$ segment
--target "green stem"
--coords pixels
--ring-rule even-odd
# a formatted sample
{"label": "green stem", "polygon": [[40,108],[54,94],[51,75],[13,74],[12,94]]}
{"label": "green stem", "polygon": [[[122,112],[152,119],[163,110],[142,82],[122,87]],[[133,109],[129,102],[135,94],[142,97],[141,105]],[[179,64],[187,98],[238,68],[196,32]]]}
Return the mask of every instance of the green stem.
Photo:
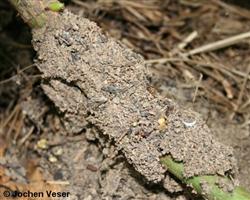
{"label": "green stem", "polygon": [[26,23],[32,28],[39,28],[45,25],[48,19],[50,19],[51,14],[52,13],[48,11],[55,11],[57,12],[63,9],[63,4],[56,0],[9,0],[9,1],[15,8],[21,16]]}
{"label": "green stem", "polygon": [[[229,179],[225,177],[221,177],[216,175],[198,176],[186,179],[183,174],[184,170],[184,166],[183,163],[174,161],[171,156],[166,156],[161,159],[162,164],[166,167],[171,174],[172,174],[183,183],[192,186],[192,187],[196,192],[204,197],[209,200],[250,200],[250,193],[245,190],[245,189],[240,187],[236,187],[232,192],[229,192],[225,191],[218,186],[218,181],[222,181],[225,183],[229,183],[230,181]],[[206,189],[204,189],[203,184],[206,183],[207,185]]]}

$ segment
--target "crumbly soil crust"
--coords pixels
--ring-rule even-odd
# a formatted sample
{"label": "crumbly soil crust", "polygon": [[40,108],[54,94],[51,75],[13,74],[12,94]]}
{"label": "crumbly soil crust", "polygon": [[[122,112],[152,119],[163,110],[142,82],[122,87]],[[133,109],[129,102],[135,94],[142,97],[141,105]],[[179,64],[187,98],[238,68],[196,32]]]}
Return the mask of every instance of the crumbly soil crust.
{"label": "crumbly soil crust", "polygon": [[204,120],[195,112],[183,109],[170,100],[162,98],[147,91],[148,84],[145,75],[144,59],[120,43],[105,35],[96,24],[87,19],[81,18],[65,10],[57,18],[51,20],[46,27],[33,31],[33,45],[38,54],[37,65],[43,75],[43,89],[62,114],[65,127],[69,133],[80,133],[90,126],[97,130],[97,138],[107,137],[115,144],[117,151],[122,152],[129,163],[133,165],[136,170],[152,182],[161,182],[164,178],[166,170],[160,163],[160,157],[166,154],[171,154],[174,159],[184,162],[186,177],[204,174],[219,174],[223,175],[229,171],[233,176],[237,171],[232,149],[215,141],[210,132]]}

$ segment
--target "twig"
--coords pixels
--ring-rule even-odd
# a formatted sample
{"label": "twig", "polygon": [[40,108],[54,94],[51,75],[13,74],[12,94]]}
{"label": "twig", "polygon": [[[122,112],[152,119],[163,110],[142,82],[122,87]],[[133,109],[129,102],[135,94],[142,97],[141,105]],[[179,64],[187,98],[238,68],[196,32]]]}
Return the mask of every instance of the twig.
{"label": "twig", "polygon": [[194,103],[195,102],[198,91],[198,90],[200,86],[201,81],[202,81],[203,76],[201,73],[198,81],[196,85],[195,91],[192,102]]}
{"label": "twig", "polygon": [[0,85],[7,83],[10,81],[14,80],[19,74],[35,66],[36,65],[32,64],[30,65],[26,67],[25,67],[18,72],[18,74],[14,75],[11,77],[7,79],[0,81]]}
{"label": "twig", "polygon": [[247,76],[250,75],[250,64],[248,67],[247,74],[246,72],[247,75],[245,78],[240,91],[239,97],[237,101],[237,107],[238,105],[239,107],[242,102],[243,94],[246,87],[247,81],[248,81],[248,77]]}
{"label": "twig", "polygon": [[45,182],[51,185],[70,185],[69,181],[47,181]]}
{"label": "twig", "polygon": [[220,6],[221,7],[226,9],[230,11],[239,15],[248,19],[250,19],[250,12],[247,10],[239,7],[233,6],[219,0],[212,0],[213,2],[214,3]]}
{"label": "twig", "polygon": [[243,84],[242,84],[238,99],[237,100],[237,101],[234,113],[230,116],[231,120],[233,118],[235,114],[239,109],[242,102],[243,95],[246,87],[247,81],[248,83],[248,77],[247,77],[249,74],[250,76],[250,64],[248,67],[247,74],[246,72],[247,76],[245,77]]}
{"label": "twig", "polygon": [[221,40],[208,44],[205,45],[192,50],[185,54],[184,55],[184,56],[188,56],[193,55],[210,51],[212,51],[227,47],[238,43],[245,39],[249,38],[250,36],[250,32],[245,32],[247,33],[242,33],[238,35],[234,36]]}
{"label": "twig", "polygon": [[27,139],[31,136],[34,130],[34,126],[32,126],[29,131],[25,136],[21,138],[19,144],[17,145],[21,146],[25,143]]}
{"label": "twig", "polygon": [[189,35],[178,45],[178,49],[183,49],[191,42],[198,36],[198,32],[196,31],[194,31]]}
{"label": "twig", "polygon": [[208,67],[215,68],[221,71],[222,69],[228,71],[229,71],[238,76],[245,78],[246,76],[250,81],[250,75],[247,75],[247,74],[237,70],[233,69],[231,69],[229,70],[228,67],[223,66],[225,65],[220,64],[219,67],[215,67],[215,64],[210,62],[203,62],[196,60],[190,59],[186,57],[181,58],[181,57],[172,57],[168,58],[163,58],[147,60],[145,62],[146,64],[150,64],[157,63],[162,64],[170,62],[187,62],[187,63],[199,65],[204,67]]}

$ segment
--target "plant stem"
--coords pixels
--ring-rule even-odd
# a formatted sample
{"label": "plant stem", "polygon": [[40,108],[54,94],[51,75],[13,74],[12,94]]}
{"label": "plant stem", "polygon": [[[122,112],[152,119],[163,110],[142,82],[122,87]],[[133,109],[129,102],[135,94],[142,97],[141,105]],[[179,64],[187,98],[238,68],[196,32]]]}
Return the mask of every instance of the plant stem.
{"label": "plant stem", "polygon": [[15,8],[21,16],[26,23],[32,28],[39,28],[45,25],[47,20],[49,19],[49,15],[52,13],[48,11],[59,11],[63,8],[63,4],[56,0],[9,0],[9,1]]}
{"label": "plant stem", "polygon": [[[209,200],[250,200],[250,193],[245,190],[245,189],[240,187],[236,187],[232,192],[227,192],[222,189],[218,186],[218,180],[222,181],[226,183],[230,183],[230,180],[226,177],[222,177],[215,175],[198,176],[190,178],[185,178],[183,174],[184,170],[184,166],[183,163],[174,161],[171,156],[166,156],[161,159],[162,164],[166,167],[171,174],[172,174],[184,184],[192,186],[192,187],[196,192],[204,197]],[[203,186],[204,183],[206,183],[208,187],[206,187],[206,192]]]}

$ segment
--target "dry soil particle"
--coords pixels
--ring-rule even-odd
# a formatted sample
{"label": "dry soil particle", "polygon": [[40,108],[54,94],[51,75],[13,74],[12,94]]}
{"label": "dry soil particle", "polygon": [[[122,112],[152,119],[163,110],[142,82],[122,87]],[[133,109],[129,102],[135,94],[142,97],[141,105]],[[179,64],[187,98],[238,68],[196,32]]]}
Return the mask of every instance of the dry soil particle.
{"label": "dry soil particle", "polygon": [[150,181],[157,182],[161,181],[164,177],[165,170],[159,162],[161,155],[170,154],[177,160],[183,161],[185,166],[185,176],[189,177],[198,174],[224,174],[229,171],[234,175],[235,167],[235,160],[232,155],[231,149],[215,141],[210,134],[210,130],[198,114],[187,110],[183,110],[169,100],[153,96],[147,89],[147,82],[145,76],[145,70],[142,57],[128,49],[118,42],[104,35],[95,23],[65,11],[55,19],[49,22],[47,27],[33,31],[33,45],[38,54],[37,64],[43,75],[44,80],[43,87],[45,92],[64,115],[65,126],[69,132],[80,132],[88,123],[96,127],[101,135],[105,135],[115,142],[117,147],[134,167]]}

